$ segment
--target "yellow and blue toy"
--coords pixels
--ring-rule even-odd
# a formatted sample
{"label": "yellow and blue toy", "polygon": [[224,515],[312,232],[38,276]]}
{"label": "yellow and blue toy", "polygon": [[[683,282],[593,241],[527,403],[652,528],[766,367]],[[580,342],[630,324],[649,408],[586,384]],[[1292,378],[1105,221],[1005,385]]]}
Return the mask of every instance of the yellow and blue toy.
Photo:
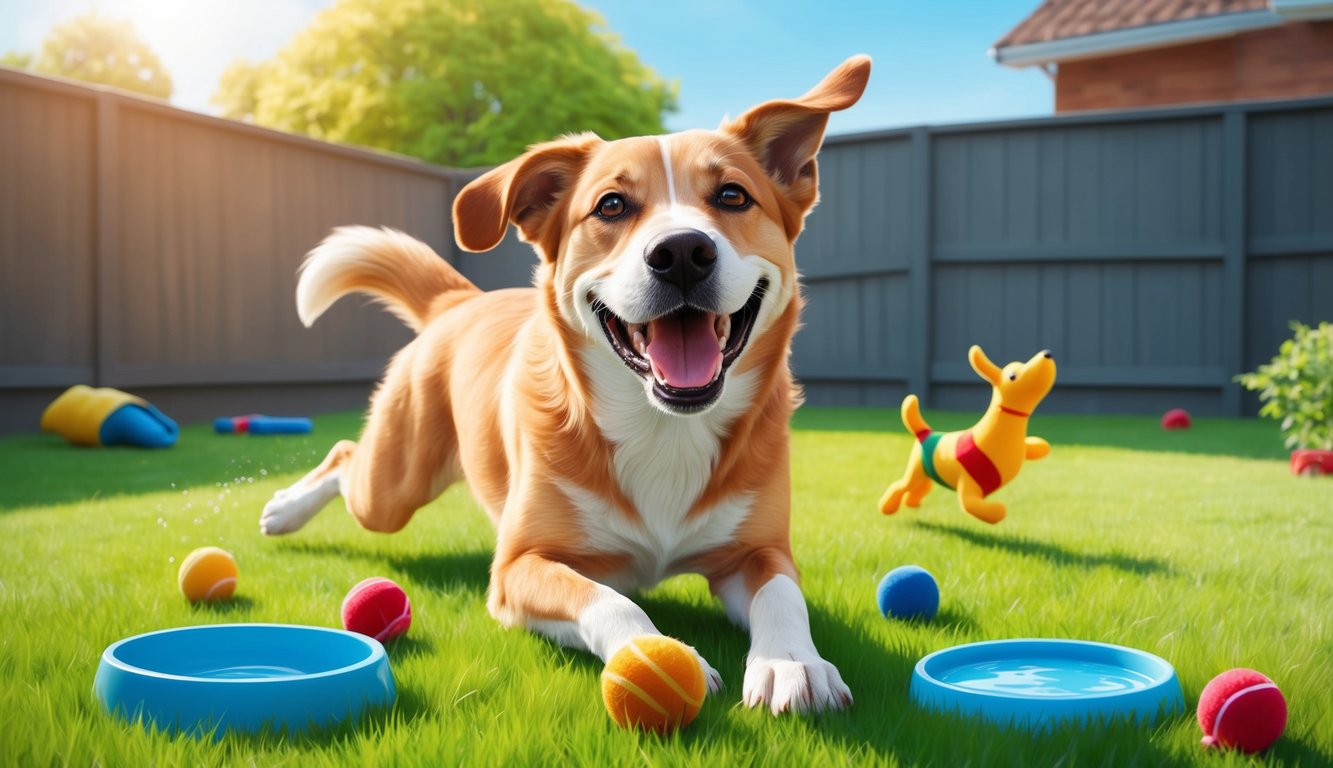
{"label": "yellow and blue toy", "polygon": [[1025,363],[1013,362],[1001,369],[989,360],[979,346],[971,346],[968,359],[975,371],[993,387],[992,402],[976,425],[960,432],[934,433],[921,415],[917,395],[907,395],[901,409],[904,426],[916,436],[905,475],[888,488],[878,504],[883,515],[895,514],[901,503],[916,509],[935,483],[956,491],[962,509],[987,523],[998,523],[1007,515],[1004,504],[986,498],[1017,476],[1025,459],[1039,459],[1049,454],[1050,446],[1044,439],[1026,435],[1030,414],[1053,387],[1057,367],[1049,350],[1043,350]]}
{"label": "yellow and blue toy", "polygon": [[101,446],[128,445],[147,448],[169,447],[175,443],[179,433],[176,423],[142,398],[111,388],[94,388],[83,385],[76,385],[67,390],[48,406],[41,417],[41,430],[61,435],[73,444],[83,446]]}

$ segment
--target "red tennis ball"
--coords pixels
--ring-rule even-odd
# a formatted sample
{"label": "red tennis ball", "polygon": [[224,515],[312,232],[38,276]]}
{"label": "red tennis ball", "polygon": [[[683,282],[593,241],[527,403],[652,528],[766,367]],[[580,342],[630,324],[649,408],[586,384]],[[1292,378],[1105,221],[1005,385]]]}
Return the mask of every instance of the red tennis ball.
{"label": "red tennis ball", "polygon": [[400,586],[391,580],[383,577],[373,577],[361,581],[348,592],[341,605],[342,622],[345,629],[369,636],[382,643],[404,634],[410,626],[412,617],[410,600]]}
{"label": "red tennis ball", "polygon": [[1266,749],[1282,734],[1287,720],[1287,706],[1282,693],[1271,679],[1256,670],[1237,668],[1225,672],[1213,678],[1202,691],[1197,710],[1198,721],[1204,733],[1203,745],[1234,748],[1251,753]]}
{"label": "red tennis ball", "polygon": [[1181,409],[1171,409],[1165,413],[1161,420],[1161,425],[1163,429],[1171,430],[1176,429],[1188,429],[1192,423],[1188,411]]}

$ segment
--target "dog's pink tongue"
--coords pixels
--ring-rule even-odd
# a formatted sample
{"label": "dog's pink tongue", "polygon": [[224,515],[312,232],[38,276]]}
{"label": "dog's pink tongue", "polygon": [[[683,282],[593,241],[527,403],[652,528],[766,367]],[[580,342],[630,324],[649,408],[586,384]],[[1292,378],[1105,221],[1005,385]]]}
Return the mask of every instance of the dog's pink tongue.
{"label": "dog's pink tongue", "polygon": [[714,329],[714,317],[708,313],[693,311],[683,311],[650,322],[650,342],[646,350],[668,386],[679,388],[697,388],[712,383],[721,358],[721,352]]}

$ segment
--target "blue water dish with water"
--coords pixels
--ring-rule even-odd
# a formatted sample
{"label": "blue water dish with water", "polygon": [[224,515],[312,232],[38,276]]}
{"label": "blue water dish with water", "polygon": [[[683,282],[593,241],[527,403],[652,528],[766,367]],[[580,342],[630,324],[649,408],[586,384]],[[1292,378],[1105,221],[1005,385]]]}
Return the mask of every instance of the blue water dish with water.
{"label": "blue water dish with water", "polygon": [[1159,717],[1172,715],[1184,710],[1183,692],[1173,667],[1163,659],[1136,649],[1089,641],[1046,639],[1016,639],[974,643],[947,648],[923,657],[915,667],[910,688],[911,698],[923,708],[967,716],[976,716],[1004,726],[1043,730],[1063,722],[1087,723],[1124,718],[1151,724]]}
{"label": "blue water dish with water", "polygon": [[371,637],[329,628],[276,624],[220,624],[170,629],[127,638],[110,645],[103,653],[94,682],[94,695],[110,713],[168,731],[220,735],[228,729],[252,733],[267,727],[294,733],[359,717],[367,708],[390,706],[396,697],[395,684],[383,646]]}

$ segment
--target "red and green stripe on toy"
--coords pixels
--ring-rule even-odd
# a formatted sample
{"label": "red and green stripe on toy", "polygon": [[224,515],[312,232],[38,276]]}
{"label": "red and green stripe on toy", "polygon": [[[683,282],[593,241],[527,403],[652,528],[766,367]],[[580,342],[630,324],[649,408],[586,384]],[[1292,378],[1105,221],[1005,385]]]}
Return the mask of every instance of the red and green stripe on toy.
{"label": "red and green stripe on toy", "polygon": [[113,388],[95,388],[84,385],[75,385],[64,392],[46,408],[41,417],[41,430],[60,435],[74,445],[87,446],[131,446],[147,448],[162,448],[174,445],[180,432],[176,423],[144,399]]}

